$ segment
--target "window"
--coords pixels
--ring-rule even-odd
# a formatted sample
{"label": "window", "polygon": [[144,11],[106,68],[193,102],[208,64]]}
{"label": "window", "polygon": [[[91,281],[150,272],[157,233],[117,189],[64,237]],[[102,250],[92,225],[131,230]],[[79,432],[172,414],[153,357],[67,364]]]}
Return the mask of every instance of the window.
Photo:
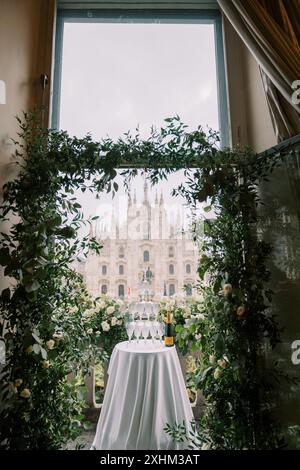
{"label": "window", "polygon": [[150,255],[148,250],[145,250],[143,253],[143,261],[145,262],[149,262],[150,260]]}
{"label": "window", "polygon": [[174,247],[170,246],[169,249],[169,257],[174,257]]}
{"label": "window", "polygon": [[175,265],[171,264],[169,266],[169,274],[172,275],[174,274],[174,266]]}
{"label": "window", "polygon": [[125,288],[124,284],[119,284],[118,289],[118,297],[123,298],[125,294]]}
{"label": "window", "polygon": [[123,265],[119,265],[119,273],[120,275],[124,275],[124,266]]}
{"label": "window", "polygon": [[102,275],[106,275],[107,273],[107,266],[106,265],[102,265]]}
{"label": "window", "polygon": [[101,287],[101,294],[107,294],[108,290],[106,283],[105,285],[104,283]]}
{"label": "window", "polygon": [[186,287],[186,295],[188,296],[192,296],[192,286],[191,284],[187,284]]}
{"label": "window", "polygon": [[169,287],[169,296],[173,296],[175,293],[175,286],[174,284],[170,284]]}
{"label": "window", "polygon": [[124,258],[124,248],[122,245],[119,249],[119,258]]}
{"label": "window", "polygon": [[186,274],[191,274],[191,265],[190,264],[186,264]]}
{"label": "window", "polygon": [[[195,128],[200,124],[221,131],[222,145],[228,145],[228,119],[221,15],[219,9],[189,11],[185,10],[123,10],[121,16],[118,11],[106,10],[65,10],[58,10],[54,78],[52,126],[66,130],[72,135],[83,136],[90,132],[95,139],[108,135],[115,139],[129,129],[135,129],[139,122],[141,134],[153,124],[159,128],[164,118],[178,114],[185,123]],[[120,63],[122,73],[112,73]]]}

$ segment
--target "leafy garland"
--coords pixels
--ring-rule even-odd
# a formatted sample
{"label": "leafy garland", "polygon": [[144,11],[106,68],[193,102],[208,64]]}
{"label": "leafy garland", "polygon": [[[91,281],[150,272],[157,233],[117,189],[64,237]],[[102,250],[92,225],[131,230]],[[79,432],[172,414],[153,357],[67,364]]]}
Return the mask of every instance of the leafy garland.
{"label": "leafy garland", "polygon": [[[79,240],[78,231],[84,220],[74,194],[74,190],[117,191],[118,187],[114,180],[117,168],[122,168],[125,185],[137,174],[137,164],[154,185],[176,169],[184,169],[186,181],[172,192],[184,196],[191,208],[199,202],[208,201],[208,210],[214,209],[216,219],[205,221],[205,236],[199,270],[200,279],[209,272],[209,285],[198,284],[203,293],[203,311],[209,322],[209,332],[198,341],[202,350],[197,383],[204,392],[206,404],[202,427],[205,431],[203,442],[215,449],[253,449],[276,448],[280,443],[272,415],[273,400],[272,381],[278,373],[265,370],[264,359],[266,348],[275,346],[279,339],[279,329],[270,309],[272,293],[268,288],[269,274],[266,265],[272,248],[257,236],[258,185],[278,163],[278,158],[259,157],[248,149],[218,150],[218,135],[211,131],[207,134],[200,128],[190,133],[178,117],[166,120],[166,126],[158,131],[153,129],[147,141],[129,133],[115,143],[109,138],[94,143],[89,135],[82,139],[72,138],[64,132],[40,128],[35,114],[25,114],[20,124],[20,142],[16,142],[16,155],[20,171],[17,177],[5,185],[0,217],[2,221],[14,218],[9,232],[1,232],[0,264],[4,267],[4,274],[13,279],[13,286],[3,290],[1,296],[2,335],[6,348],[6,362],[1,373],[1,402],[0,419],[2,426],[1,447],[19,449],[60,448],[67,439],[73,436],[72,420],[76,420],[81,403],[74,395],[74,389],[66,379],[67,373],[87,366],[93,352],[93,343],[83,324],[83,312],[93,306],[84,304],[80,277],[69,267],[73,260],[92,249],[99,253],[100,247],[95,239]],[[188,343],[195,327],[182,331],[178,325],[178,334]],[[62,325],[66,339],[59,338]],[[71,315],[65,318],[71,307]]]}

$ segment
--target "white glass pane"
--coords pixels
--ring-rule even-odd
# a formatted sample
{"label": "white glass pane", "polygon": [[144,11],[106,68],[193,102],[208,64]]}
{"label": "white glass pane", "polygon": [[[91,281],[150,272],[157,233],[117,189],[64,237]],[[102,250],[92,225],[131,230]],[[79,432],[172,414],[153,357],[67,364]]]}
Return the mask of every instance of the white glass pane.
{"label": "white glass pane", "polygon": [[130,129],[134,130],[139,124],[142,135],[146,136],[151,125],[162,126],[164,118],[178,114],[184,122],[194,128],[200,124],[219,130],[218,115],[214,28],[213,24],[190,24],[86,23],[65,23],[63,42],[62,77],[60,116],[60,127],[73,135],[81,136],[90,131],[94,139],[108,135],[115,138]]}

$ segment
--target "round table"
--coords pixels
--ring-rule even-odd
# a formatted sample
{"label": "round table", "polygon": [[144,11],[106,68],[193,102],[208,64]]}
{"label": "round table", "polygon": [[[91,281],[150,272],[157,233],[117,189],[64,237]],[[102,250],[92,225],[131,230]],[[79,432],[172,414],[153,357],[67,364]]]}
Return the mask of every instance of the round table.
{"label": "round table", "polygon": [[146,345],[144,341],[128,343],[124,342],[117,344],[114,349],[110,361],[108,371],[108,380],[101,412],[92,449],[111,450],[115,449],[122,450],[151,450],[182,449],[187,448],[187,443],[176,443],[163,431],[166,424],[189,424],[193,419],[193,415],[186,389],[177,353],[175,347],[166,347],[161,343],[156,342],[153,344],[151,340],[147,340]]}

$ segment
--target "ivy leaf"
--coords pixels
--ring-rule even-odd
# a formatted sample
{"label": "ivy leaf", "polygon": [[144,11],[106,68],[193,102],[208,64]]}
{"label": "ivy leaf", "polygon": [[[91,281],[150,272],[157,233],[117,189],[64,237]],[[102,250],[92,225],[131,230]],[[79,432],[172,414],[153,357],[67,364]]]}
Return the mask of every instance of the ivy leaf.
{"label": "ivy leaf", "polygon": [[0,251],[0,265],[5,266],[9,264],[11,259],[10,255],[9,250],[8,248],[1,248]]}
{"label": "ivy leaf", "polygon": [[217,334],[216,336],[215,334],[214,347],[215,345],[215,350],[218,354],[222,354],[223,353],[224,345],[224,338],[221,334]]}
{"label": "ivy leaf", "polygon": [[31,293],[37,291],[40,287],[40,283],[36,280],[34,280],[34,281],[26,285],[25,284],[25,288],[26,292]]}
{"label": "ivy leaf", "polygon": [[11,289],[7,288],[3,290],[1,296],[3,303],[9,302],[10,298],[10,290]]}

